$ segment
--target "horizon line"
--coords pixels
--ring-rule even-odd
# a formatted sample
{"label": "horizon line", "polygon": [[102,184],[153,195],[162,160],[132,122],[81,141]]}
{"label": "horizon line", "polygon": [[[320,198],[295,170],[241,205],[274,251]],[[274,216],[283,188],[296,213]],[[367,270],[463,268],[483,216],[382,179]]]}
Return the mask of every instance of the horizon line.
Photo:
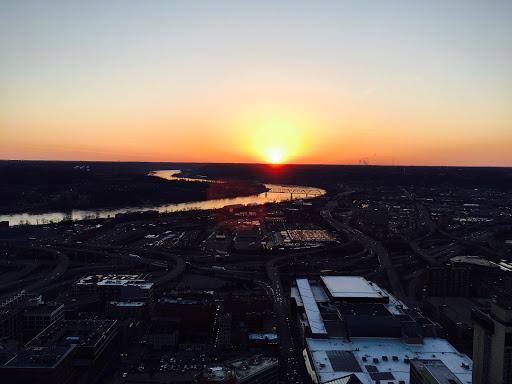
{"label": "horizon line", "polygon": [[225,165],[229,164],[238,165],[256,165],[267,166],[275,168],[289,166],[349,166],[366,168],[364,167],[422,167],[457,168],[512,168],[512,165],[507,166],[503,165],[416,165],[394,164],[339,164],[317,163],[291,163],[281,164],[263,163],[241,162],[208,162],[186,161],[151,161],[129,160],[70,160],[48,159],[0,159],[3,162],[70,162],[93,163],[161,163],[184,164],[204,164]]}

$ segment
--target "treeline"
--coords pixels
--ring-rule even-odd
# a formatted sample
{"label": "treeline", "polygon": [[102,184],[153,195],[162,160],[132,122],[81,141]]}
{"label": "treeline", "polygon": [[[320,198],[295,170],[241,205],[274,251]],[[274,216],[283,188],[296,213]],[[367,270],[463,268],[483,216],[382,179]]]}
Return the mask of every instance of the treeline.
{"label": "treeline", "polygon": [[4,161],[0,163],[0,213],[27,212],[41,212],[55,210],[110,208],[126,206],[143,206],[198,201],[214,198],[225,198],[252,194],[256,191],[264,191],[264,186],[231,185],[221,188],[215,187],[212,194],[212,184],[203,182],[171,181],[145,175],[152,170],[169,168],[180,164],[146,163],[108,163]]}
{"label": "treeline", "polygon": [[249,164],[203,164],[186,173],[190,177],[197,175],[205,175],[210,179],[235,178],[241,180],[254,180],[264,183],[273,183],[312,186],[328,189],[335,184],[355,184],[370,186],[377,186],[414,185],[420,187],[437,187],[444,186],[456,188],[490,188],[508,191],[512,190],[512,168],[496,167],[449,167],[427,166],[375,166],[353,165],[281,165]]}

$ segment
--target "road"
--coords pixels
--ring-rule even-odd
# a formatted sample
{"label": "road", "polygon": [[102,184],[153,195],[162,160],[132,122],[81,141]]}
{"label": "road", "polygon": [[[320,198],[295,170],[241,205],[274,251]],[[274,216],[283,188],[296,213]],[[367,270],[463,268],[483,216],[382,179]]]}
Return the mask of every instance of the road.
{"label": "road", "polygon": [[381,266],[386,272],[392,291],[396,298],[404,302],[407,302],[407,296],[403,288],[399,278],[390,259],[389,254],[385,247],[378,241],[362,233],[362,232],[336,220],[332,217],[331,212],[332,208],[328,205],[325,209],[321,211],[321,215],[325,221],[338,231],[347,233],[353,239],[358,241],[363,244],[366,248],[375,252]]}
{"label": "road", "polygon": [[296,350],[296,346],[291,333],[290,316],[291,316],[288,302],[285,298],[281,280],[276,264],[288,258],[290,256],[282,256],[271,260],[266,263],[266,267],[267,275],[271,283],[274,296],[274,306],[278,321],[278,328],[282,360],[280,363],[287,373],[287,382],[292,383],[301,383],[306,374],[302,365],[297,358],[300,352]]}
{"label": "road", "polygon": [[32,251],[37,250],[43,253],[50,253],[56,261],[56,264],[53,270],[43,278],[37,279],[35,282],[29,283],[34,280],[34,277],[30,275],[18,281],[12,281],[9,283],[1,285],[4,289],[8,289],[9,285],[13,286],[22,286],[22,288],[18,288],[3,297],[8,297],[20,292],[24,291],[35,294],[43,292],[44,288],[64,275],[69,266],[69,257],[65,254],[55,249],[49,247],[41,246],[34,244],[28,246],[16,244],[17,247],[31,250]]}

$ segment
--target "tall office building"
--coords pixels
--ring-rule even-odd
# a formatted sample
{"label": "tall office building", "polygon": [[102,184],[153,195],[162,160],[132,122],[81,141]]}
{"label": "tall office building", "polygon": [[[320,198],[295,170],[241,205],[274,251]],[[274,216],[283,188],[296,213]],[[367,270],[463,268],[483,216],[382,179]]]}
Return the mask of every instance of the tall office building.
{"label": "tall office building", "polygon": [[474,321],[473,367],[473,383],[478,384],[512,384],[512,301],[499,301],[491,304],[490,313],[486,313],[480,310],[474,310],[472,317]]}

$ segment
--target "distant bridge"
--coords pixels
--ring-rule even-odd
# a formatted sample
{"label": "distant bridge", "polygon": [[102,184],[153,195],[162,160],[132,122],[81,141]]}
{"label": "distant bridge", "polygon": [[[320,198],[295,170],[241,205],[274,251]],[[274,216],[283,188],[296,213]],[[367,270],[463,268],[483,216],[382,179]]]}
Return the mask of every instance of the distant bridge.
{"label": "distant bridge", "polygon": [[326,193],[319,189],[299,188],[295,189],[287,188],[272,188],[271,190],[265,193],[265,197],[267,197],[267,193],[285,193],[290,194],[291,199],[293,199],[293,194],[304,194],[306,198],[307,197],[314,196],[320,196]]}

